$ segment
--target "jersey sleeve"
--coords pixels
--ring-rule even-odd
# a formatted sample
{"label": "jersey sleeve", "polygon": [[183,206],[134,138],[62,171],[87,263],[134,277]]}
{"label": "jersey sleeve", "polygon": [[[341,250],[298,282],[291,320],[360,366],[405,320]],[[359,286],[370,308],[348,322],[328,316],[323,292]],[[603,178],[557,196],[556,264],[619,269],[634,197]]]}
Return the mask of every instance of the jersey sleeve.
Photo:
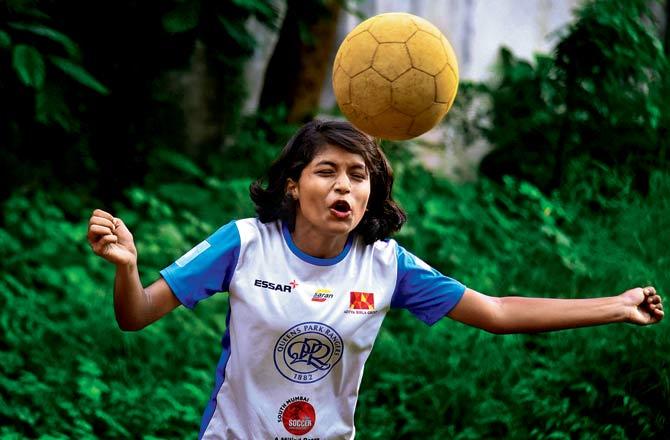
{"label": "jersey sleeve", "polygon": [[427,324],[432,325],[452,310],[461,298],[465,290],[465,286],[459,282],[442,274],[403,248],[398,244],[397,249],[397,272],[396,285],[391,302],[391,308],[405,308]]}
{"label": "jersey sleeve", "polygon": [[169,266],[159,272],[166,281],[180,302],[191,309],[200,301],[207,298],[220,291],[227,291],[236,268],[240,251],[240,235],[235,222],[230,222],[219,229],[209,237],[182,256]]}

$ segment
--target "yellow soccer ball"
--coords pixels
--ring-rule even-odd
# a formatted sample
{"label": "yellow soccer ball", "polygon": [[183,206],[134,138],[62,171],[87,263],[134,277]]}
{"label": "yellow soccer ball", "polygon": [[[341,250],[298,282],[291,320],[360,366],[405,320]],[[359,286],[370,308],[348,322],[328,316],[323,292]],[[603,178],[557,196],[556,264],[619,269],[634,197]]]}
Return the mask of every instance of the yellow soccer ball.
{"label": "yellow soccer ball", "polygon": [[425,19],[406,13],[383,13],[367,19],[354,28],[346,37],[340,46],[334,62],[332,80],[335,97],[341,111],[356,127],[375,137],[394,140],[405,140],[421,135],[436,125],[447,113],[455,99],[459,78],[457,61],[453,48],[439,29]]}

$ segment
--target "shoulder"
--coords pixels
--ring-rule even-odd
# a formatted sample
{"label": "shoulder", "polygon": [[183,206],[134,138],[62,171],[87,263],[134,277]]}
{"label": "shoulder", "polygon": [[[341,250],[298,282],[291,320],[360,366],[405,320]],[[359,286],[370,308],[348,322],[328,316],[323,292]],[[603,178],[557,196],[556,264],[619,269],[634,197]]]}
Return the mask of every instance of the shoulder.
{"label": "shoulder", "polygon": [[255,242],[275,239],[279,239],[282,233],[281,224],[278,220],[265,223],[261,222],[257,217],[236,220],[233,222],[239,234],[241,243],[248,244]]}
{"label": "shoulder", "polygon": [[387,265],[391,265],[395,266],[397,263],[397,256],[399,245],[394,239],[381,239],[369,244],[365,244],[361,236],[356,239],[356,245],[360,251],[359,255],[368,255],[378,262]]}

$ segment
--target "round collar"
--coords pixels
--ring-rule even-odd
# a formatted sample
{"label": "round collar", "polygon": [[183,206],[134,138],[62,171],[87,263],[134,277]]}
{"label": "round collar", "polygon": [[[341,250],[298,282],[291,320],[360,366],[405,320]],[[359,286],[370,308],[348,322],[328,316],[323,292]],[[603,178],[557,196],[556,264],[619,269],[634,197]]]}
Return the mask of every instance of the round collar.
{"label": "round collar", "polygon": [[344,259],[349,252],[352,246],[354,233],[350,233],[343,249],[339,254],[331,258],[320,258],[312,256],[300,250],[294,243],[290,232],[287,225],[281,221],[282,233],[285,242],[293,254],[302,260],[313,265],[324,266],[328,266],[336,264]]}

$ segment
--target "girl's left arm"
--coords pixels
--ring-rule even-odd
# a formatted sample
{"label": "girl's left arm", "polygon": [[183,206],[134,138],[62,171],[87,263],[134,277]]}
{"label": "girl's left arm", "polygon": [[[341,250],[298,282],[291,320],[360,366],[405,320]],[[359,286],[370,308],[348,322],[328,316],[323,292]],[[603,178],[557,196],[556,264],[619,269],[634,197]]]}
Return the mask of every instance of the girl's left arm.
{"label": "girl's left arm", "polygon": [[581,299],[532,298],[526,297],[491,297],[468,288],[459,302],[448,315],[452,319],[477,327],[496,334],[548,332],[549,331],[622,322],[644,325],[658,323],[664,316],[662,300],[653,286],[642,288],[633,288],[617,296],[597,298]]}

